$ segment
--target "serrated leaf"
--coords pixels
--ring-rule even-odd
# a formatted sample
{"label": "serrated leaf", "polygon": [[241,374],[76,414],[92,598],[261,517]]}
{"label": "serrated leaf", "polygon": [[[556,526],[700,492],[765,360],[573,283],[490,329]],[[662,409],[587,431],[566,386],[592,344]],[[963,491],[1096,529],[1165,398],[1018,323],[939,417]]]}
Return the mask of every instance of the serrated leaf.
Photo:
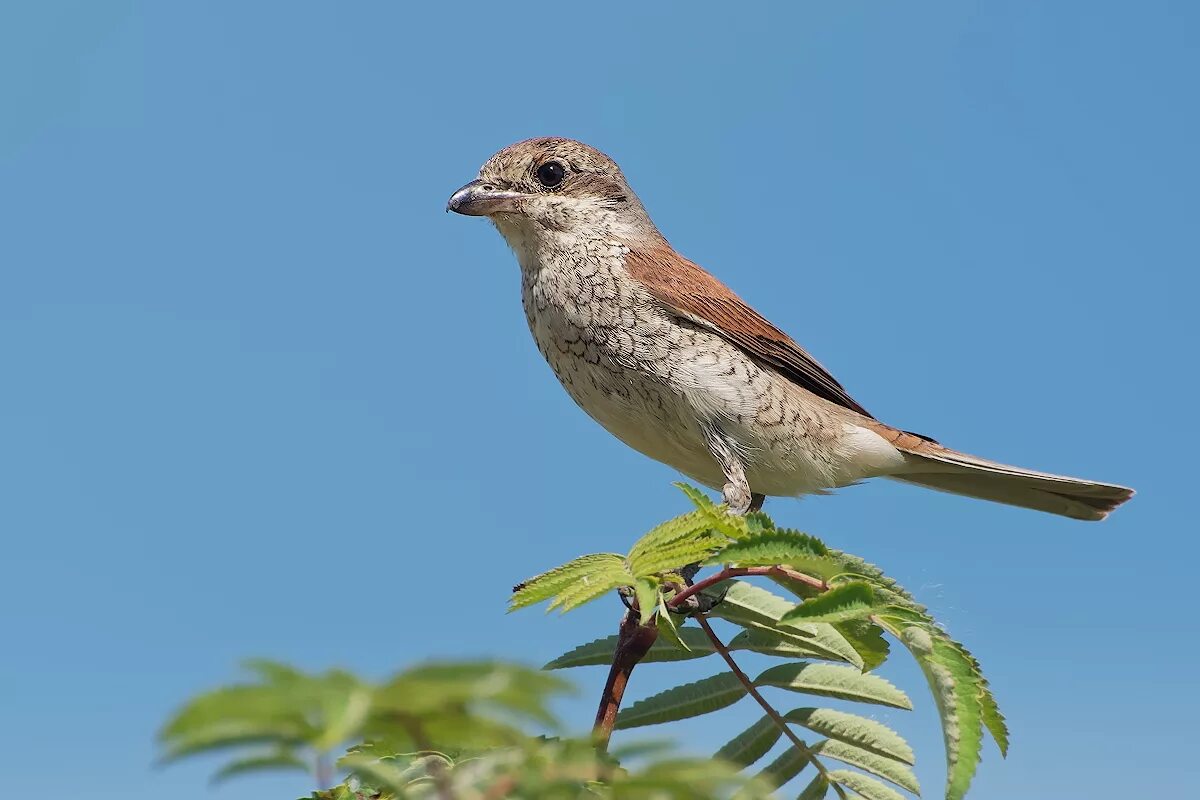
{"label": "serrated leaf", "polygon": [[[582,556],[571,561],[566,564],[533,577],[515,587],[509,605],[511,611],[550,599],[586,580],[601,575],[611,576],[615,573],[626,573],[623,557],[617,554],[602,553]],[[627,585],[632,585],[634,579],[630,575]]]}
{"label": "serrated leaf", "polygon": [[632,573],[638,577],[677,571],[688,565],[703,562],[722,546],[726,539],[715,535],[697,535],[693,540],[673,543],[646,554],[634,566]]}
{"label": "serrated leaf", "polygon": [[615,728],[624,729],[667,722],[697,716],[724,708],[740,700],[747,692],[745,688],[734,673],[727,672],[694,682],[675,687],[639,701],[618,713]]}
{"label": "serrated leaf", "polygon": [[792,746],[787,749],[759,773],[758,777],[769,784],[774,788],[779,788],[798,775],[811,760],[808,754]]}
{"label": "serrated leaf", "polygon": [[761,511],[751,511],[742,516],[747,526],[748,534],[755,535],[770,531],[776,528],[774,521],[765,513]]}
{"label": "serrated leaf", "polygon": [[211,782],[216,784],[237,776],[255,772],[270,771],[297,771],[305,773],[309,773],[309,765],[297,756],[289,752],[282,751],[248,756],[231,761],[220,768],[211,778]]}
{"label": "serrated leaf", "polygon": [[827,773],[828,779],[854,792],[867,800],[905,800],[904,796],[880,782],[867,776],[848,770],[834,770]]}
{"label": "serrated leaf", "polygon": [[623,568],[609,567],[582,576],[574,583],[557,594],[547,607],[547,612],[556,608],[563,613],[596,599],[617,588],[635,585],[635,579]]}
{"label": "serrated leaf", "polygon": [[861,672],[856,669],[842,665],[804,662],[777,665],[767,669],[754,681],[756,686],[773,686],[799,692],[848,700],[872,703],[911,710],[911,702],[905,694],[888,681],[874,674]]}
{"label": "serrated leaf", "polygon": [[[691,660],[713,654],[715,651],[704,632],[693,627],[683,627],[678,629],[679,636],[688,646],[689,650],[680,650],[672,643],[659,639],[654,643],[642,659],[641,663]],[[608,636],[579,646],[547,663],[543,668],[548,670],[611,664],[617,642],[618,636]]]}
{"label": "serrated leaf", "polygon": [[915,601],[912,595],[903,588],[893,579],[884,574],[880,568],[856,556],[830,548],[829,555],[837,560],[841,566],[844,574],[853,575],[868,580],[879,588],[887,591],[894,595],[892,602],[897,605],[905,607],[920,613],[926,613],[925,607]]}
{"label": "serrated leaf", "polygon": [[983,723],[995,741],[1001,753],[1002,757],[1006,757],[1009,745],[1009,732],[1004,718],[999,709],[996,701],[987,684],[986,680],[982,680],[983,692],[981,699]]}
{"label": "serrated leaf", "polygon": [[739,580],[730,581],[722,601],[712,610],[711,614],[743,626],[758,627],[773,631],[778,627],[779,619],[795,605],[791,602],[761,587]]}
{"label": "serrated leaf", "polygon": [[927,613],[902,606],[894,605],[890,605],[879,612],[879,616],[902,623],[929,626],[933,624],[933,620]]}
{"label": "serrated leaf", "polygon": [[731,639],[727,645],[730,650],[752,651],[760,654],[792,659],[803,659],[807,658],[830,659],[827,650],[817,647],[808,647],[799,636],[786,637],[764,629],[753,628],[744,630]]}
{"label": "serrated leaf", "polygon": [[829,783],[825,780],[824,776],[819,774],[815,777],[801,793],[797,800],[823,800],[827,795],[829,787]]}
{"label": "serrated leaf", "polygon": [[701,511],[716,511],[718,508],[708,496],[701,490],[683,482],[675,482],[674,485],[681,490],[694,505]]}
{"label": "serrated leaf", "polygon": [[720,534],[732,539],[739,539],[748,536],[750,532],[748,524],[744,516],[730,514],[724,505],[715,505],[702,491],[683,483],[674,484],[682,490],[704,516],[711,527]]}
{"label": "serrated leaf", "polygon": [[911,769],[906,765],[891,759],[837,740],[825,740],[813,746],[813,750],[820,755],[838,760],[887,780],[915,794],[920,794],[919,782]]}
{"label": "serrated leaf", "polygon": [[844,636],[831,626],[821,623],[798,623],[780,624],[780,618],[795,605],[791,602],[765,589],[743,581],[733,581],[723,599],[709,614],[742,626],[770,632],[809,650],[822,658],[850,663],[861,669],[863,665],[862,658],[851,644]]}
{"label": "serrated leaf", "polygon": [[833,587],[816,597],[805,601],[782,616],[781,621],[786,622],[796,621],[833,623],[846,622],[864,619],[884,608],[886,604],[880,601],[875,588],[866,582],[852,581]]}
{"label": "serrated leaf", "polygon": [[941,632],[918,626],[910,626],[902,631],[900,638],[917,660],[925,675],[941,717],[947,762],[947,800],[962,800],[974,775],[981,755],[982,733],[982,704],[978,676],[973,674],[972,664]]}
{"label": "serrated leaf", "polygon": [[910,765],[914,763],[914,754],[907,742],[896,732],[880,722],[858,715],[832,709],[800,708],[788,712],[784,718],[828,738],[841,741]]}
{"label": "serrated leaf", "polygon": [[778,726],[769,716],[765,716],[729,741],[714,754],[714,758],[730,762],[742,768],[749,766],[764,756],[775,744],[783,733]]}
{"label": "serrated leaf", "polygon": [[636,542],[630,551],[627,560],[631,573],[637,577],[648,576],[702,561],[727,540],[712,530],[706,514],[698,510],[667,521],[653,529]]}
{"label": "serrated leaf", "polygon": [[824,580],[840,573],[842,569],[836,560],[827,555],[828,549],[820,540],[806,534],[789,530],[770,530],[753,534],[748,533],[737,541],[727,546],[708,560],[709,564],[731,564],[744,567],[787,565],[802,573]]}
{"label": "serrated leaf", "polygon": [[864,620],[832,624],[834,629],[852,646],[862,659],[862,670],[867,671],[874,670],[885,662],[890,652],[890,647],[881,627],[873,622]]}

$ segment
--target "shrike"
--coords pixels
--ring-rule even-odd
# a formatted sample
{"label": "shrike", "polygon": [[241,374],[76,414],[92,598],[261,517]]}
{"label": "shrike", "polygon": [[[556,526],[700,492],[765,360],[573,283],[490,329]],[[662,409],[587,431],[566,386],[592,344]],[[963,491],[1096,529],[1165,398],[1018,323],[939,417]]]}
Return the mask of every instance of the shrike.
{"label": "shrike", "polygon": [[536,344],[567,392],[583,410],[624,443],[709,487],[720,488],[731,510],[740,513],[760,507],[764,497],[820,493],[873,477],[886,477],[944,491],[1085,520],[1100,520],[1134,494],[1129,488],[1013,467],[952,450],[929,438],[887,425],[870,414],[809,354],[708,272],[676,253],[655,226],[613,160],[581,142],[560,138],[539,138],[513,144],[491,157],[474,180],[451,195],[447,209],[466,215],[489,217],[514,251],[521,267],[523,306]]}

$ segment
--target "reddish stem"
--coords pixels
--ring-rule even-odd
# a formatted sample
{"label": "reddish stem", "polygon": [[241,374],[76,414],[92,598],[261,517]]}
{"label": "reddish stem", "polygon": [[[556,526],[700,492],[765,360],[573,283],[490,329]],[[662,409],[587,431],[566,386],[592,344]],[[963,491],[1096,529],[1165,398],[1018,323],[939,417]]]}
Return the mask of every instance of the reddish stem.
{"label": "reddish stem", "polygon": [[673,608],[679,608],[683,601],[695,594],[714,585],[736,577],[749,576],[771,576],[784,577],[801,582],[823,591],[828,590],[828,584],[824,581],[782,566],[760,566],[758,567],[726,567],[719,572],[684,589],[667,601],[667,605]]}
{"label": "reddish stem", "polygon": [[630,609],[622,620],[613,660],[596,716],[593,734],[596,746],[602,752],[606,751],[629,678],[635,666],[646,654],[657,638],[659,628],[653,623],[645,625],[640,624],[638,611]]}

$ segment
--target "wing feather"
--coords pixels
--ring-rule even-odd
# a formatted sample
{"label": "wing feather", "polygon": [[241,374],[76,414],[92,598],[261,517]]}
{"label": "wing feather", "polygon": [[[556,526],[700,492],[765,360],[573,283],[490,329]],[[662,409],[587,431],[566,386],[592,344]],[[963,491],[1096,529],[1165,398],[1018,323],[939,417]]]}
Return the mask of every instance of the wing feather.
{"label": "wing feather", "polygon": [[793,382],[824,399],[868,417],[873,418],[825,368],[788,336],[755,311],[730,289],[702,268],[675,253],[668,245],[631,250],[626,257],[626,266],[632,276],[640,281],[655,298],[677,314],[718,334],[754,358],[771,366]]}

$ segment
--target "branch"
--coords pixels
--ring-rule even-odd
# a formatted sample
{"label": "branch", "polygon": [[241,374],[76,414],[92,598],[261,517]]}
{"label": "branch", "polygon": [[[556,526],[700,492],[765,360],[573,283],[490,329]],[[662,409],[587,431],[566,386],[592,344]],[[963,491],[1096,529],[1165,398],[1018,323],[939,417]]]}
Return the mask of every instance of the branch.
{"label": "branch", "polygon": [[823,591],[829,588],[825,581],[796,571],[786,566],[732,567],[727,566],[719,572],[684,589],[667,601],[667,606],[677,610],[686,599],[712,586],[736,577],[747,576],[769,576],[784,577],[801,582]]}
{"label": "branch", "polygon": [[597,749],[601,752],[606,752],[629,677],[637,663],[644,657],[657,638],[658,629],[656,624],[640,625],[639,614],[631,608],[623,618],[619,631],[618,641],[609,674],[604,688],[594,724],[593,735]]}
{"label": "branch", "polygon": [[[818,771],[828,782],[828,771],[816,757],[815,753],[799,737],[783,717],[769,704],[746,674],[742,671],[723,642],[719,638],[703,614],[694,614],[694,618],[705,633],[716,650],[750,695],[774,722],[781,731]],[[845,797],[840,788],[833,782],[829,781],[841,797]],[[760,572],[750,574],[765,574]]]}

